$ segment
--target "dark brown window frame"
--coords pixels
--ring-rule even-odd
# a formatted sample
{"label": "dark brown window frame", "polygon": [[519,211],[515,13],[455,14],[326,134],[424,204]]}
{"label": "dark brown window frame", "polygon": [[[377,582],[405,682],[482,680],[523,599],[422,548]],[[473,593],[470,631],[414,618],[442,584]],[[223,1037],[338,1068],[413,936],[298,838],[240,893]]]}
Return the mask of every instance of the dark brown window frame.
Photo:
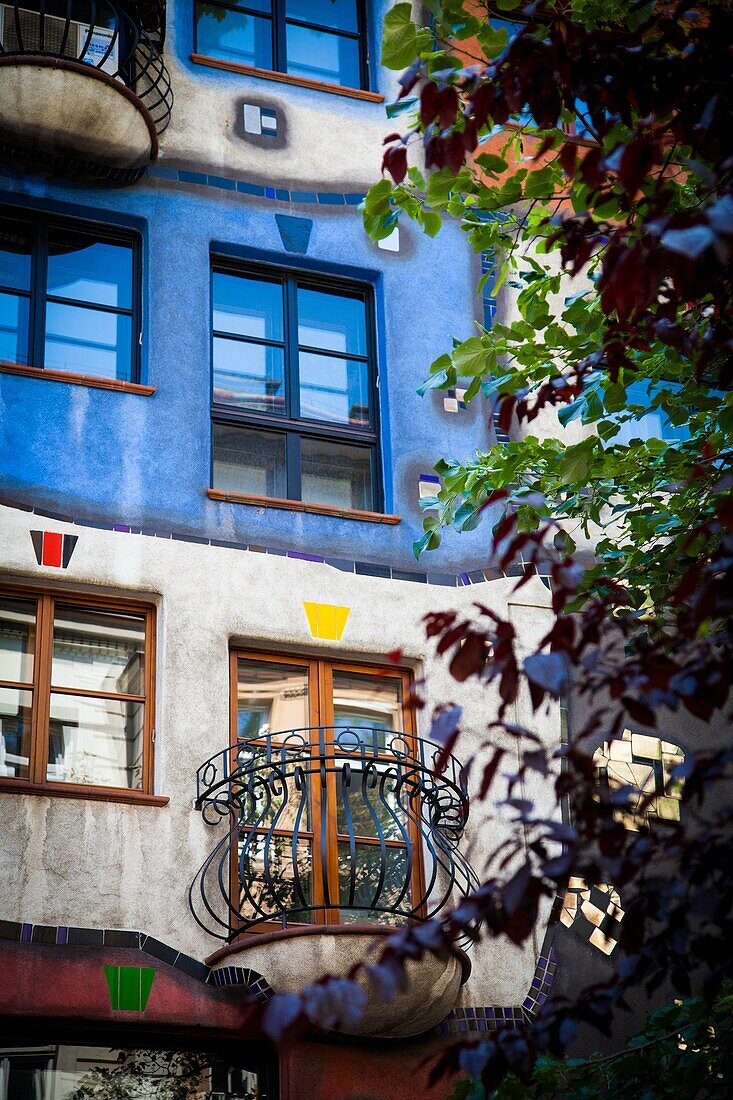
{"label": "dark brown window frame", "polygon": [[[154,743],[156,639],[157,615],[155,605],[138,600],[112,597],[54,588],[1,584],[0,595],[12,599],[29,599],[37,601],[33,677],[32,684],[0,680],[0,687],[32,692],[29,777],[0,777],[0,792],[76,798],[153,805],[167,805],[170,798],[154,794]],[[60,603],[85,610],[104,610],[143,615],[145,619],[145,650],[143,744],[143,773],[141,789],[57,782],[45,779],[50,731],[48,715],[52,690],[51,681],[54,603]],[[62,689],[65,694],[85,694],[74,689]],[[104,692],[95,694],[104,698]]]}
{"label": "dark brown window frame", "polygon": [[[412,671],[407,667],[316,656],[301,653],[277,652],[247,648],[233,643],[230,649],[230,744],[235,747],[238,742],[238,674],[238,659],[307,667],[309,715],[311,730],[334,725],[332,676],[334,671],[371,675],[381,680],[388,678],[400,680],[402,687],[402,709],[405,737],[417,755],[415,710],[409,705],[414,678]],[[338,857],[338,841],[349,840],[348,836],[342,836],[337,830],[335,773],[331,772],[327,780],[327,819],[330,827],[326,838],[329,891],[331,897],[339,896]],[[320,841],[321,793],[319,785],[314,783],[311,790],[311,815],[314,827],[312,831],[299,830],[299,836],[310,841],[315,852]],[[410,833],[415,853],[411,891],[414,896],[420,897],[424,879],[422,844],[419,833],[410,822]],[[288,928],[297,929],[340,925],[338,910],[324,909],[322,919],[317,920],[317,909],[313,914],[314,919],[307,923],[288,922]],[[321,864],[313,859],[313,906],[324,899]],[[240,930],[240,936],[255,936],[282,929],[281,923],[264,920],[254,928]],[[238,897],[239,892],[237,850],[235,846],[232,855],[230,889],[232,898]],[[374,837],[356,836],[355,841],[360,844],[380,845]],[[292,836],[292,831],[278,828],[274,835]],[[388,847],[405,847],[401,841],[385,841]],[[311,746],[315,752],[319,746],[311,735]],[[258,833],[268,833],[266,828],[253,830]]]}

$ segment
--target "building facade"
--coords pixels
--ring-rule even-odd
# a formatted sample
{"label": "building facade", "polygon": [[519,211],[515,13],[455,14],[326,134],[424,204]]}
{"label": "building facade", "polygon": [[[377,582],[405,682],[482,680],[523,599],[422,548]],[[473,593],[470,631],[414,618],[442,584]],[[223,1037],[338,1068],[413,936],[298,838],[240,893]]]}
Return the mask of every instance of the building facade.
{"label": "building facade", "polygon": [[[344,976],[388,931],[457,901],[503,832],[476,804],[458,761],[435,779],[432,709],[454,699],[455,685],[425,639],[424,615],[482,604],[509,618],[528,653],[550,623],[549,592],[538,576],[522,587],[490,566],[484,528],[458,537],[416,565],[412,553],[439,456],[493,443],[493,428],[478,406],[463,410],[457,397],[416,394],[427,364],[484,316],[475,292],[482,266],[451,224],[432,242],[407,226],[377,247],[364,236],[358,205],[376,174],[396,77],[379,66],[379,38],[388,0],[247,0],[241,3],[141,0],[58,3],[0,3],[0,564],[2,581],[0,631],[0,952],[3,962],[0,1093],[21,1100],[151,1088],[190,1076],[190,1093],[275,1099],[429,1095],[425,1059],[457,1034],[512,1026],[544,1002],[555,974],[554,924],[520,951],[503,943],[414,964],[409,991],[387,1004],[368,986],[362,1018],[276,1053],[256,1031],[251,1004],[331,975]],[[462,689],[462,758],[478,750],[499,702],[494,686]],[[550,707],[537,730],[549,747],[560,742],[561,713]],[[532,721],[528,698],[515,720]]]}

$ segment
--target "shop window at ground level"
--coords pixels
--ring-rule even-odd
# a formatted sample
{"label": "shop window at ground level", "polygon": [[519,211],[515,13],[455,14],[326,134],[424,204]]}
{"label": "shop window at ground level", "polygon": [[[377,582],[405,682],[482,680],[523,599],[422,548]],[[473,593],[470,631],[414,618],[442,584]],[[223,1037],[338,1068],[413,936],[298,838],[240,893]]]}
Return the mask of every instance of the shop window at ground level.
{"label": "shop window at ground level", "polygon": [[113,1045],[114,1040],[111,1036],[107,1043],[96,1041],[95,1045],[0,1046],[0,1100],[277,1100],[274,1071],[263,1058],[242,1058],[241,1053],[214,1053],[175,1049],[121,1049]]}
{"label": "shop window at ground level", "polygon": [[41,786],[48,790],[79,789],[151,791],[152,778],[152,752],[154,609],[124,601],[9,588],[0,592],[0,785],[7,790]]}
{"label": "shop window at ground level", "polygon": [[357,89],[368,89],[366,33],[362,0],[317,0],[313,3],[303,0],[230,0],[203,3],[195,3],[196,51],[201,55],[236,64],[284,73],[307,80]]}

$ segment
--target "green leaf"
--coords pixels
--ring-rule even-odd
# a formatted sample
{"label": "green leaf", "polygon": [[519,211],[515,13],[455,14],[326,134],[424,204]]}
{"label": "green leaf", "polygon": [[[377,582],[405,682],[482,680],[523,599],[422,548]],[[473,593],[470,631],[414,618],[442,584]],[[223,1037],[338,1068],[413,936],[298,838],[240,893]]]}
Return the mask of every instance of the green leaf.
{"label": "green leaf", "polygon": [[384,214],[389,212],[391,208],[391,198],[393,187],[391,180],[384,178],[370,188],[365,196],[364,205],[364,211],[368,214]]}
{"label": "green leaf", "polygon": [[435,237],[440,230],[442,225],[442,218],[440,214],[436,212],[429,211],[422,209],[418,217],[418,221],[427,235],[432,238]]}
{"label": "green leaf", "polygon": [[497,155],[490,153],[482,153],[475,157],[475,161],[485,170],[492,173],[502,173],[506,171],[508,167],[507,161]]}
{"label": "green leaf", "polygon": [[418,97],[407,97],[385,105],[385,110],[388,118],[394,118],[417,106],[419,99]]}
{"label": "green leaf", "polygon": [[596,438],[590,437],[575,445],[569,447],[562,453],[559,464],[559,473],[561,482],[566,485],[574,484],[585,485],[596,445]]}
{"label": "green leaf", "polygon": [[507,29],[502,27],[494,29],[487,23],[480,27],[477,34],[478,40],[487,57],[491,59],[497,57],[505,48],[509,40],[509,33]]}
{"label": "green leaf", "polygon": [[418,57],[417,29],[412,20],[412,6],[408,3],[399,3],[389,10],[384,18],[382,43],[381,64],[388,68],[401,70],[407,68]]}
{"label": "green leaf", "polygon": [[547,166],[529,173],[524,186],[524,193],[527,198],[539,198],[552,196],[555,186],[555,172],[551,167]]}
{"label": "green leaf", "polygon": [[432,375],[419,386],[417,392],[421,397],[430,389],[437,389],[448,385],[448,374],[446,370],[441,370]]}
{"label": "green leaf", "polygon": [[482,375],[490,369],[490,355],[481,337],[472,337],[460,344],[453,354],[452,361],[458,376],[467,376]]}

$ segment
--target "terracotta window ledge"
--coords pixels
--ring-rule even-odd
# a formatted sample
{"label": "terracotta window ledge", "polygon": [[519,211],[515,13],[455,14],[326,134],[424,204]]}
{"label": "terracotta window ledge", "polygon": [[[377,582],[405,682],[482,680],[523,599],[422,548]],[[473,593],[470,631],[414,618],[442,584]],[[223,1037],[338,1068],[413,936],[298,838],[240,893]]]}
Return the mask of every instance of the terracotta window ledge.
{"label": "terracotta window ledge", "polygon": [[53,798],[57,797],[131,804],[163,807],[168,805],[170,800],[168,796],[151,794],[136,790],[129,790],[118,788],[56,784],[39,784],[17,781],[0,780],[0,794],[10,793],[24,795],[43,796]]}
{"label": "terracotta window ledge", "polygon": [[281,72],[250,66],[193,53],[189,57],[193,63],[226,71],[305,88],[369,102],[380,103],[384,102],[385,97],[379,93],[322,82]]}
{"label": "terracotta window ledge", "polygon": [[326,515],[352,520],[391,525],[398,525],[402,519],[401,515],[385,514],[362,510],[343,508],[312,502],[263,497],[255,495],[234,493],[208,488],[207,495],[210,499],[234,503],[306,513]]}
{"label": "terracotta window ledge", "polygon": [[50,369],[43,369],[31,366],[3,361],[0,365],[0,373],[4,373],[42,379],[53,382],[58,382],[145,396],[152,396],[156,391],[156,387],[115,379],[110,379]]}

